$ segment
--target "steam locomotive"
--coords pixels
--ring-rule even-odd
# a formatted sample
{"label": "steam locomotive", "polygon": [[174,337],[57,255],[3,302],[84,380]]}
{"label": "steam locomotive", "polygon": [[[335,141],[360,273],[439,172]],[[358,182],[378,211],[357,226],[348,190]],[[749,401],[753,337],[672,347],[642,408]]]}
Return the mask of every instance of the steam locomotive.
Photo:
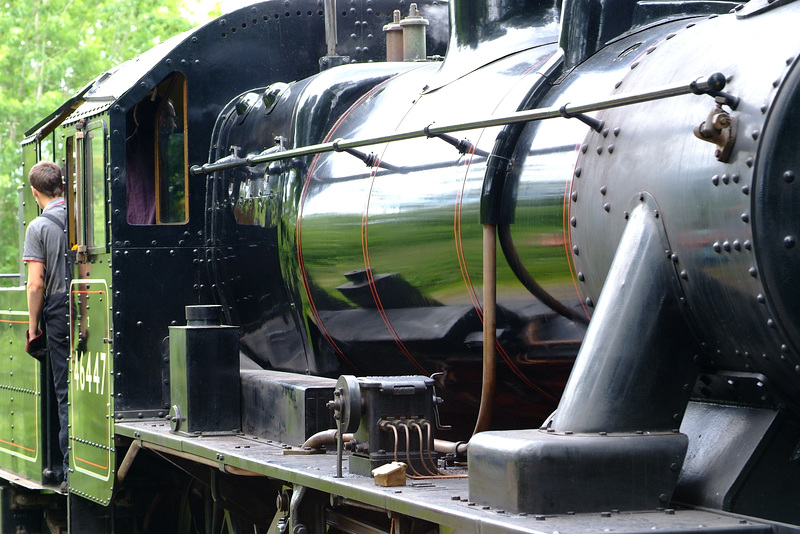
{"label": "steam locomotive", "polygon": [[[24,283],[0,291],[5,344],[0,392],[0,531],[5,532],[367,533],[494,532],[788,532],[800,530],[800,300],[796,177],[800,136],[794,116],[800,108],[797,27],[800,5],[790,0],[617,0],[602,2],[579,0],[267,0],[225,15],[100,75],[25,134],[23,170],[43,159],[56,160],[65,171],[71,273],[69,493],[58,493],[58,425],[47,367],[23,354],[26,307]],[[22,226],[39,214],[27,187],[20,190]]]}

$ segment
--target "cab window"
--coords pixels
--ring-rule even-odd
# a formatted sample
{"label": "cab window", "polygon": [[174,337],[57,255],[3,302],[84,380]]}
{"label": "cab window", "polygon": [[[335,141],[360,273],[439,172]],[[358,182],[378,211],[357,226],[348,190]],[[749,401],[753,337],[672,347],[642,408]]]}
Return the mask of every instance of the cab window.
{"label": "cab window", "polygon": [[90,125],[84,140],[86,170],[90,172],[86,182],[87,188],[85,200],[88,212],[86,218],[88,245],[93,248],[101,248],[107,246],[106,222],[108,219],[106,211],[106,187],[105,162],[106,158],[105,151],[105,123]]}
{"label": "cab window", "polygon": [[128,113],[129,134],[126,141],[126,174],[127,222],[132,225],[175,224],[185,223],[188,219],[188,211],[186,195],[188,175],[186,133],[186,84],[184,75],[175,73],[164,80]]}

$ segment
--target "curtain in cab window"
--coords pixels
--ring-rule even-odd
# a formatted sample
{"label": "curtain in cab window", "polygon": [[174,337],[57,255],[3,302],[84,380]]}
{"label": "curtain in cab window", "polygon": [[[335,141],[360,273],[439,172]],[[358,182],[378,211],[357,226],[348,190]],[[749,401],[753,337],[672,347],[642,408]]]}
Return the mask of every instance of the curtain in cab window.
{"label": "curtain in cab window", "polygon": [[128,136],[126,141],[127,223],[136,225],[185,223],[188,219],[188,210],[186,197],[188,174],[186,134],[186,85],[184,76],[177,73],[166,78],[128,113]]}

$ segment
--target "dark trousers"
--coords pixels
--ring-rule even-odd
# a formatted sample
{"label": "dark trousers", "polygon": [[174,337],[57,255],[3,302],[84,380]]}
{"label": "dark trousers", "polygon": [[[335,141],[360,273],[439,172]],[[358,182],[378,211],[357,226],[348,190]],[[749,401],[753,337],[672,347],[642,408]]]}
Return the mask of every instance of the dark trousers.
{"label": "dark trousers", "polygon": [[68,366],[69,344],[68,316],[69,310],[67,292],[46,296],[43,311],[43,319],[46,331],[48,353],[53,375],[56,399],[58,404],[58,411],[60,427],[59,436],[59,443],[63,458],[63,469],[65,480],[68,473],[68,406],[67,402],[68,392]]}

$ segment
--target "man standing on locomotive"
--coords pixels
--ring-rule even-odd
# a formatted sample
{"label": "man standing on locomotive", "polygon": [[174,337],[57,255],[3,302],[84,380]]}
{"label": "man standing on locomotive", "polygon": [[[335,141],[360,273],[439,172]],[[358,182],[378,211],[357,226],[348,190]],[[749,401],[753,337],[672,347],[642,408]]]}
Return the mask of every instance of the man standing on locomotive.
{"label": "man standing on locomotive", "polygon": [[[60,167],[53,162],[43,161],[33,166],[29,174],[29,181],[34,198],[43,211],[41,215],[32,221],[26,230],[22,259],[27,263],[27,298],[29,313],[29,328],[26,332],[26,351],[41,361],[47,351],[51,363],[60,424],[59,443],[63,456],[63,480],[60,490],[67,491],[68,459],[68,414],[67,409],[68,349],[68,300],[67,241],[66,229],[67,217],[66,206],[62,194],[64,186]],[[39,329],[40,319],[44,326],[44,333]]]}

